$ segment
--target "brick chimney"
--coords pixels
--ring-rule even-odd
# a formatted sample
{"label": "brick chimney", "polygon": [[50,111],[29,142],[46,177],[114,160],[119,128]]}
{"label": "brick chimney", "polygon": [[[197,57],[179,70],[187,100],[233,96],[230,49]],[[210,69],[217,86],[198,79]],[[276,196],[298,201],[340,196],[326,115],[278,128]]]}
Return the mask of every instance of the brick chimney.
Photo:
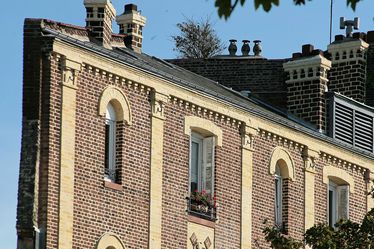
{"label": "brick chimney", "polygon": [[332,67],[329,76],[330,81],[329,86],[330,91],[338,92],[348,97],[350,97],[364,104],[366,96],[366,53],[369,46],[362,38],[361,33],[355,33],[352,38],[348,37],[337,36],[334,42],[328,46],[328,51],[331,55]]}
{"label": "brick chimney", "polygon": [[303,46],[302,53],[295,53],[292,60],[283,64],[283,68],[289,77],[286,81],[287,89],[287,106],[288,112],[314,125],[319,131],[324,132],[326,131],[326,106],[325,93],[327,90],[328,79],[327,78],[327,74],[331,67],[331,62],[323,56],[322,50],[314,50],[312,45],[308,44]]}
{"label": "brick chimney", "polygon": [[369,46],[367,53],[367,73],[366,94],[366,104],[371,106],[374,107],[374,30],[367,32],[367,38],[366,42],[370,45]]}
{"label": "brick chimney", "polygon": [[90,38],[93,38],[95,42],[107,48],[111,49],[112,29],[112,21],[116,14],[116,12],[110,0],[84,0],[84,5],[86,8],[86,28],[90,28]]}
{"label": "brick chimney", "polygon": [[141,15],[140,11],[137,10],[137,6],[133,4],[127,4],[124,8],[124,13],[116,17],[117,24],[119,25],[120,34],[124,34],[129,35],[125,39],[125,43],[127,47],[141,54],[143,37],[142,32],[144,26],[146,22],[146,18]]}

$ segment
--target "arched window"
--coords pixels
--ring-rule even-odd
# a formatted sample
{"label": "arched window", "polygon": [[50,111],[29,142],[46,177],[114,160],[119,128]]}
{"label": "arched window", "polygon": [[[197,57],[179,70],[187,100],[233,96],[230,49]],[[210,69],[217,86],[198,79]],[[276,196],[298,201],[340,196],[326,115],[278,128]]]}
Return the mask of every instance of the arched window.
{"label": "arched window", "polygon": [[105,179],[112,182],[115,182],[117,178],[116,175],[117,174],[116,169],[116,114],[115,109],[111,103],[108,103],[106,111],[105,132]]}
{"label": "arched window", "polygon": [[295,178],[295,171],[294,164],[289,152],[285,149],[281,147],[276,147],[273,151],[270,159],[269,166],[269,173],[274,176],[274,221],[276,225],[286,233],[288,232],[288,215],[289,189],[290,181],[293,181]]}

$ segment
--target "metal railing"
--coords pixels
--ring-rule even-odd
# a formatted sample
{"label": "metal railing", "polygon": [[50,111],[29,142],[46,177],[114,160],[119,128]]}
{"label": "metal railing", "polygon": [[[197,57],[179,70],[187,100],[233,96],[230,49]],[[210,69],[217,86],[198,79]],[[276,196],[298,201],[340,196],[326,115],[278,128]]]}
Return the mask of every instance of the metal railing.
{"label": "metal railing", "polygon": [[186,198],[187,204],[187,212],[192,215],[196,216],[200,218],[206,219],[208,220],[213,221],[217,220],[217,207],[213,207],[202,204],[195,201],[188,197]]}

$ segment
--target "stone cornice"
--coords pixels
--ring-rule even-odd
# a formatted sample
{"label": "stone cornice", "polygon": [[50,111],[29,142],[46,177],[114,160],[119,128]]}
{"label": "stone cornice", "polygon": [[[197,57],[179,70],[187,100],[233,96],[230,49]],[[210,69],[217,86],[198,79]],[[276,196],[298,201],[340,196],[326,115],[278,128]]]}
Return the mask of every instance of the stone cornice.
{"label": "stone cornice", "polygon": [[190,102],[174,96],[171,96],[170,99],[172,104],[177,105],[193,113],[198,116],[207,118],[212,119],[219,122],[224,123],[233,127],[240,128],[243,122],[226,115],[209,109],[202,106],[196,105]]}
{"label": "stone cornice", "polygon": [[266,130],[260,129],[259,131],[259,135],[269,141],[277,142],[278,144],[286,148],[298,150],[298,151],[302,152],[305,147],[305,145],[299,143],[281,136]]}
{"label": "stone cornice", "polygon": [[351,61],[358,61],[356,60],[366,61],[366,57],[365,52],[368,48],[369,44],[360,39],[349,41],[345,41],[338,43],[333,43],[328,46],[328,52],[331,53],[332,61],[332,63],[337,63]]}
{"label": "stone cornice", "polygon": [[324,152],[321,152],[320,154],[320,158],[325,162],[332,165],[339,166],[343,167],[349,170],[358,172],[362,174],[363,174],[368,170],[362,166],[356,164],[339,158],[337,157]]}
{"label": "stone cornice", "polygon": [[317,56],[309,57],[305,58],[287,62],[283,64],[284,70],[289,73],[289,79],[285,82],[295,82],[318,79],[321,79],[327,82],[328,81],[327,76],[327,71],[331,69],[331,61],[320,55],[315,55]]}

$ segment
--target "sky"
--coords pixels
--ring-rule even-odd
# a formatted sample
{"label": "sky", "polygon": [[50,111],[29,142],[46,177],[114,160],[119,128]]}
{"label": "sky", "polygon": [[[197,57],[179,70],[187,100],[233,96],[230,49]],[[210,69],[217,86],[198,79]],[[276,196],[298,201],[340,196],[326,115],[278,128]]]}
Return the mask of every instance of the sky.
{"label": "sky", "polygon": [[[210,18],[218,35],[227,47],[229,39],[237,39],[240,48],[241,40],[262,40],[263,56],[267,58],[282,58],[291,57],[292,53],[301,51],[302,44],[312,44],[317,48],[325,50],[329,42],[329,26],[330,0],[317,0],[307,1],[306,6],[294,6],[292,0],[280,0],[280,7],[274,7],[268,14],[261,9],[255,11],[252,0],[248,0],[244,7],[238,7],[228,20],[220,19],[214,6],[214,0],[163,0],[155,1],[135,0],[131,2],[120,0],[111,0],[119,15],[123,12],[123,5],[130,3],[137,4],[143,15],[147,17],[147,23],[144,29],[143,52],[161,58],[174,58],[178,55],[173,50],[172,35],[178,34],[176,23],[181,22],[187,18],[199,20]],[[1,28],[0,39],[0,70],[2,90],[0,92],[0,111],[3,115],[0,119],[0,168],[4,178],[0,183],[0,249],[16,248],[16,231],[15,227],[21,136],[22,104],[22,86],[23,22],[25,17],[50,19],[76,25],[84,26],[85,10],[82,0],[65,0],[61,1],[51,0],[5,0],[0,2],[2,11],[0,18]],[[334,0],[333,17],[333,35],[344,34],[345,30],[339,30],[339,17],[343,16],[351,20],[356,16],[361,18],[361,24],[360,31],[365,32],[374,29],[374,0],[364,0],[359,4],[355,12],[346,7],[346,0]],[[118,28],[113,24],[114,31],[118,33]]]}

